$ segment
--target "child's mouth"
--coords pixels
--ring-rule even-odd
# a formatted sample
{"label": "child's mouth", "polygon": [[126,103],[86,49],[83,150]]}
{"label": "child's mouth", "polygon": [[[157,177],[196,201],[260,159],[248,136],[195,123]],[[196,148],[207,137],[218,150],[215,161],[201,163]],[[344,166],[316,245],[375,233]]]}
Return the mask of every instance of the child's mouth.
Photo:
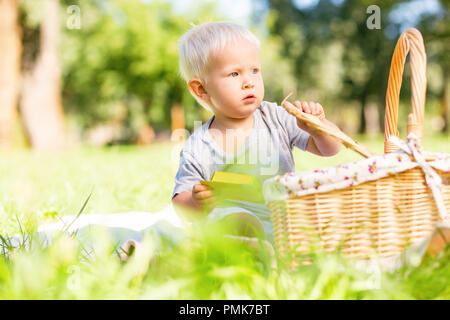
{"label": "child's mouth", "polygon": [[247,96],[243,99],[246,103],[247,102],[251,103],[255,101],[256,101],[256,97],[253,95],[249,95]]}

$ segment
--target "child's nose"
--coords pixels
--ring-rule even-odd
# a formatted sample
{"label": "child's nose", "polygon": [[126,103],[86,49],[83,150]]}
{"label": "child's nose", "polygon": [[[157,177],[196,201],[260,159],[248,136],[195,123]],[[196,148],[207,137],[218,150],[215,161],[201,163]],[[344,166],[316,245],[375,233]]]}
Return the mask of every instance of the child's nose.
{"label": "child's nose", "polygon": [[246,79],[243,83],[243,88],[253,88],[254,86],[253,81],[249,79],[247,81]]}

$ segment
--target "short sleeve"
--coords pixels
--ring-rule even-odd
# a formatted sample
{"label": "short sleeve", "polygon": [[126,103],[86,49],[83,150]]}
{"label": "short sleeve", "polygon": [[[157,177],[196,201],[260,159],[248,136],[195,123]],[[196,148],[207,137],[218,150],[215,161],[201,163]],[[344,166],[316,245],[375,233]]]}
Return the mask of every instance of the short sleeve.
{"label": "short sleeve", "polygon": [[277,106],[276,109],[278,118],[282,126],[286,131],[289,139],[291,150],[295,146],[301,150],[305,150],[310,136],[310,134],[303,130],[298,127],[296,117],[290,114],[281,106]]}
{"label": "short sleeve", "polygon": [[175,186],[172,194],[172,198],[176,194],[187,191],[192,191],[193,185],[198,184],[201,180],[205,180],[203,177],[201,168],[198,162],[189,152],[182,150],[180,153],[180,161],[179,168],[176,174],[175,179]]}

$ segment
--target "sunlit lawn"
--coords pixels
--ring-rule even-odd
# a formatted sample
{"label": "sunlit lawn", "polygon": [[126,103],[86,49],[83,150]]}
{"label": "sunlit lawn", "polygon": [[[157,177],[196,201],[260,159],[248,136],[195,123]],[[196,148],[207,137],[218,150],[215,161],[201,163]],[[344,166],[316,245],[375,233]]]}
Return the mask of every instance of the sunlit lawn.
{"label": "sunlit lawn", "polygon": [[[438,259],[426,259],[421,267],[401,270],[393,274],[381,274],[379,289],[372,289],[359,285],[373,275],[356,270],[338,256],[313,256],[316,262],[311,266],[305,266],[294,272],[288,272],[279,260],[279,269],[271,272],[267,261],[255,260],[249,251],[239,246],[221,241],[210,230],[170,252],[163,253],[156,265],[149,266],[149,254],[138,255],[127,264],[121,264],[113,252],[111,244],[99,238],[104,245],[93,262],[80,259],[80,249],[76,240],[62,239],[48,249],[29,252],[19,251],[9,259],[0,258],[0,299],[32,298],[57,299],[100,298],[202,299],[231,298],[271,299],[370,298],[450,298],[450,271],[448,250]],[[57,154],[39,154],[24,150],[0,154],[0,235],[19,233],[20,227],[31,230],[41,223],[54,222],[58,216],[77,213],[90,193],[91,197],[83,213],[114,213],[132,211],[156,212],[170,204],[170,197],[174,184],[173,179],[178,166],[179,145],[168,143],[158,143],[148,147],[111,147],[99,149],[87,148],[76,149]],[[335,157],[321,158],[295,150],[296,171],[323,167],[361,159],[359,155],[344,149]],[[445,136],[425,137],[425,148],[429,151],[450,152],[449,138]],[[380,139],[355,138],[378,154],[382,152],[384,142]],[[151,253],[152,240],[143,241]]]}

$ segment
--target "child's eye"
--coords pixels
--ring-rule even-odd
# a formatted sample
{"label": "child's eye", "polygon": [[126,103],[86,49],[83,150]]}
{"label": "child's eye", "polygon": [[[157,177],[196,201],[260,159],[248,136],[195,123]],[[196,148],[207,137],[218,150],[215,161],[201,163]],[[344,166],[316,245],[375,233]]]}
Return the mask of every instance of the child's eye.
{"label": "child's eye", "polygon": [[236,72],[234,72],[230,74],[233,78],[234,77],[238,75],[238,73]]}
{"label": "child's eye", "polygon": [[252,70],[254,74],[258,73],[259,70],[255,68],[255,69]]}

